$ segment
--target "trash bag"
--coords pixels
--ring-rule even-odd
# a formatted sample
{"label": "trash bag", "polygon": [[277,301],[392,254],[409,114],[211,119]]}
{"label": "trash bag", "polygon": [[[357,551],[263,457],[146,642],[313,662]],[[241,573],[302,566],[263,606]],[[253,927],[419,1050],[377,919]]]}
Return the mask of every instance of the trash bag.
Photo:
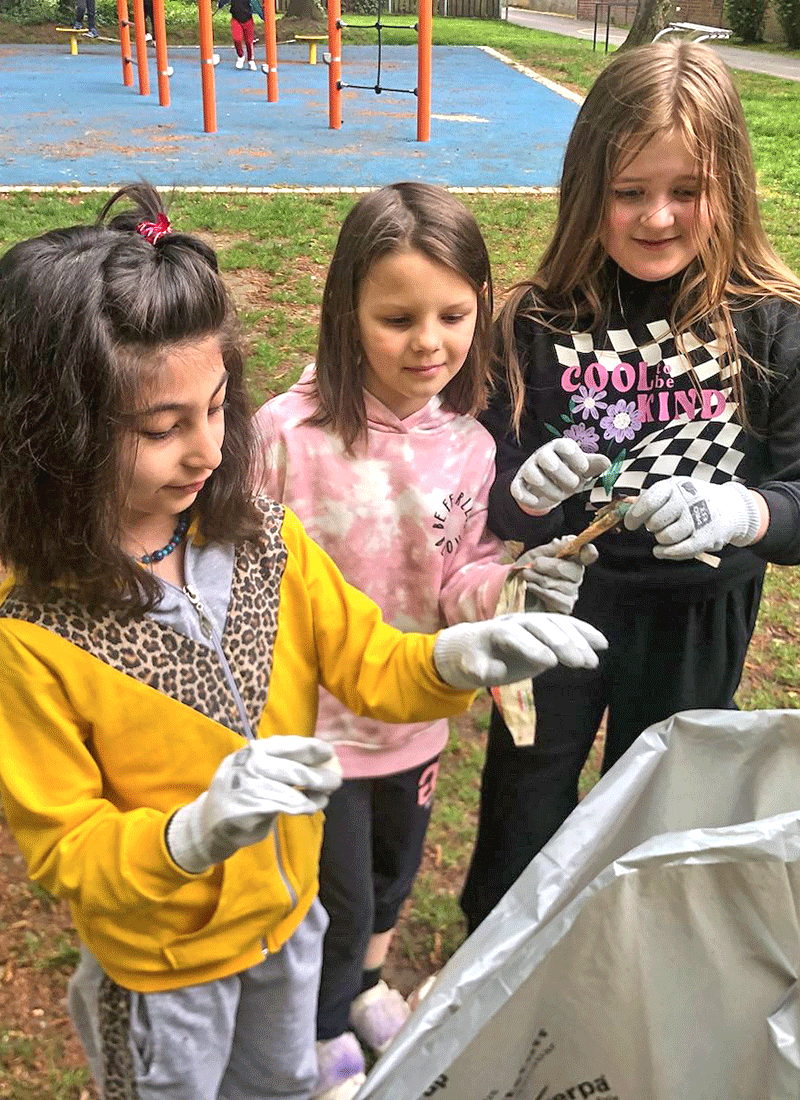
{"label": "trash bag", "polygon": [[623,1100],[800,1100],[800,711],[687,711],[648,729],[589,794],[489,916],[446,965],[432,989],[368,1077],[356,1100]]}

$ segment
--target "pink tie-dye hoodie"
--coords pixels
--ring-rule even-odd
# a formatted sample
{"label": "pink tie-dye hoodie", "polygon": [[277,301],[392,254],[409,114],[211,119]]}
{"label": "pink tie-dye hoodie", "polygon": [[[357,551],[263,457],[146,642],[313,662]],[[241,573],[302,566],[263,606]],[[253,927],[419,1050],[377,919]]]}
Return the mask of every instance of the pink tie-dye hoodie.
{"label": "pink tie-dye hoodie", "polygon": [[[329,430],[302,423],[316,409],[313,367],[308,367],[298,383],[263,406],[255,417],[266,451],[267,471],[264,491],[296,512],[310,536],[333,558],[346,580],[372,598],[381,607],[386,621],[405,631],[433,632],[448,624],[492,617],[509,569],[503,544],[486,529],[488,491],[494,479],[495,442],[475,419],[445,410],[437,396],[420,411],[402,420],[367,392],[368,444],[358,443],[348,456],[340,439]],[[322,689],[316,735],[335,744],[346,778],[386,775],[412,768],[436,756],[447,742],[447,722],[390,725],[357,716]]]}

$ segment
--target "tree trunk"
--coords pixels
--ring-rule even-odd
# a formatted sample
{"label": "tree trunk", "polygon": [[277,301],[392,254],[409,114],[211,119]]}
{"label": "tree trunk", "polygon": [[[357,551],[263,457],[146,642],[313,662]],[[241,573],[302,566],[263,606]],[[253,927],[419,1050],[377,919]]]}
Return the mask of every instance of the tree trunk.
{"label": "tree trunk", "polygon": [[320,22],[324,21],[326,17],[322,9],[316,2],[316,0],[290,0],[284,17],[296,18]]}
{"label": "tree trunk", "polygon": [[624,50],[651,42],[657,33],[662,30],[668,21],[672,6],[671,0],[638,0],[635,16],[627,37],[618,49]]}

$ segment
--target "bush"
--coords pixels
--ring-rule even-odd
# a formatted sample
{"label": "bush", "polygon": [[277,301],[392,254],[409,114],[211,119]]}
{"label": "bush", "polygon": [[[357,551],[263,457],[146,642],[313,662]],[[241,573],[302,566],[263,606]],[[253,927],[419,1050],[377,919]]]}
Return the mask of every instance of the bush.
{"label": "bush", "polygon": [[774,10],[785,36],[787,44],[790,48],[796,49],[800,48],[800,0],[774,0]]}
{"label": "bush", "polygon": [[378,0],[342,0],[342,10],[346,12],[362,15],[375,16],[378,14]]}
{"label": "bush", "polygon": [[62,10],[63,0],[1,0],[0,5],[0,13],[20,24],[35,24],[60,22],[67,18],[72,22],[75,16],[75,4],[66,3]]}
{"label": "bush", "polygon": [[726,4],[728,19],[733,33],[744,42],[753,43],[762,41],[765,12],[765,0],[727,0]]}

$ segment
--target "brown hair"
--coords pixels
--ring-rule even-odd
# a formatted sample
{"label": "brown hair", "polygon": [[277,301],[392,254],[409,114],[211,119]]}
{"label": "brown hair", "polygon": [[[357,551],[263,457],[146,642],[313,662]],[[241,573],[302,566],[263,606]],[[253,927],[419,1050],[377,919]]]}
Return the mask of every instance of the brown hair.
{"label": "brown hair", "polygon": [[442,391],[445,406],[458,413],[473,414],[485,405],[488,378],[493,296],[491,270],[487,249],[476,220],[465,206],[441,187],[402,181],[366,195],[350,210],[342,225],[324,287],[316,364],[317,413],[309,418],[309,423],[330,427],[343,441],[349,452],[356,440],[366,435],[367,423],[363,392],[364,368],[360,347],[357,315],[359,288],[374,262],[391,254],[415,249],[433,262],[448,267],[469,284],[476,293],[478,310],[474,338],[463,366]]}
{"label": "brown hair", "polygon": [[[122,432],[144,372],[153,376],[169,347],[217,335],[228,376],[225,435],[221,463],[196,499],[193,511],[203,537],[217,542],[254,536],[258,520],[251,498],[253,443],[235,315],[218,271],[215,253],[199,239],[179,232],[166,234],[153,246],[134,230],[141,221],[153,221],[164,211],[160,196],[146,183],[122,188],[105,204],[95,224],[60,228],[13,246],[0,260],[0,557],[29,595],[42,599],[53,586],[69,586],[91,607],[113,606],[138,614],[153,606],[160,592],[157,580],[120,549],[120,522],[129,469],[123,455]],[[134,209],[117,211],[123,199]]]}
{"label": "brown hair", "polygon": [[565,152],[557,222],[549,244],[533,276],[515,286],[500,314],[499,325],[507,360],[505,365],[513,412],[512,425],[518,430],[524,402],[524,386],[514,348],[514,322],[518,313],[532,317],[557,332],[582,327],[597,332],[607,325],[614,289],[611,265],[600,241],[612,178],[657,135],[679,134],[697,155],[700,185],[696,202],[707,201],[713,221],[710,239],[700,244],[698,254],[683,274],[669,320],[680,341],[698,326],[721,330],[729,349],[723,368],[729,370],[741,419],[747,423],[742,398],[740,355],[731,314],[756,300],[775,295],[800,303],[800,281],[775,253],[762,227],[756,197],[755,169],[741,102],[727,68],[711,48],[686,41],[664,40],[616,55],[594,83],[578,115]]}

